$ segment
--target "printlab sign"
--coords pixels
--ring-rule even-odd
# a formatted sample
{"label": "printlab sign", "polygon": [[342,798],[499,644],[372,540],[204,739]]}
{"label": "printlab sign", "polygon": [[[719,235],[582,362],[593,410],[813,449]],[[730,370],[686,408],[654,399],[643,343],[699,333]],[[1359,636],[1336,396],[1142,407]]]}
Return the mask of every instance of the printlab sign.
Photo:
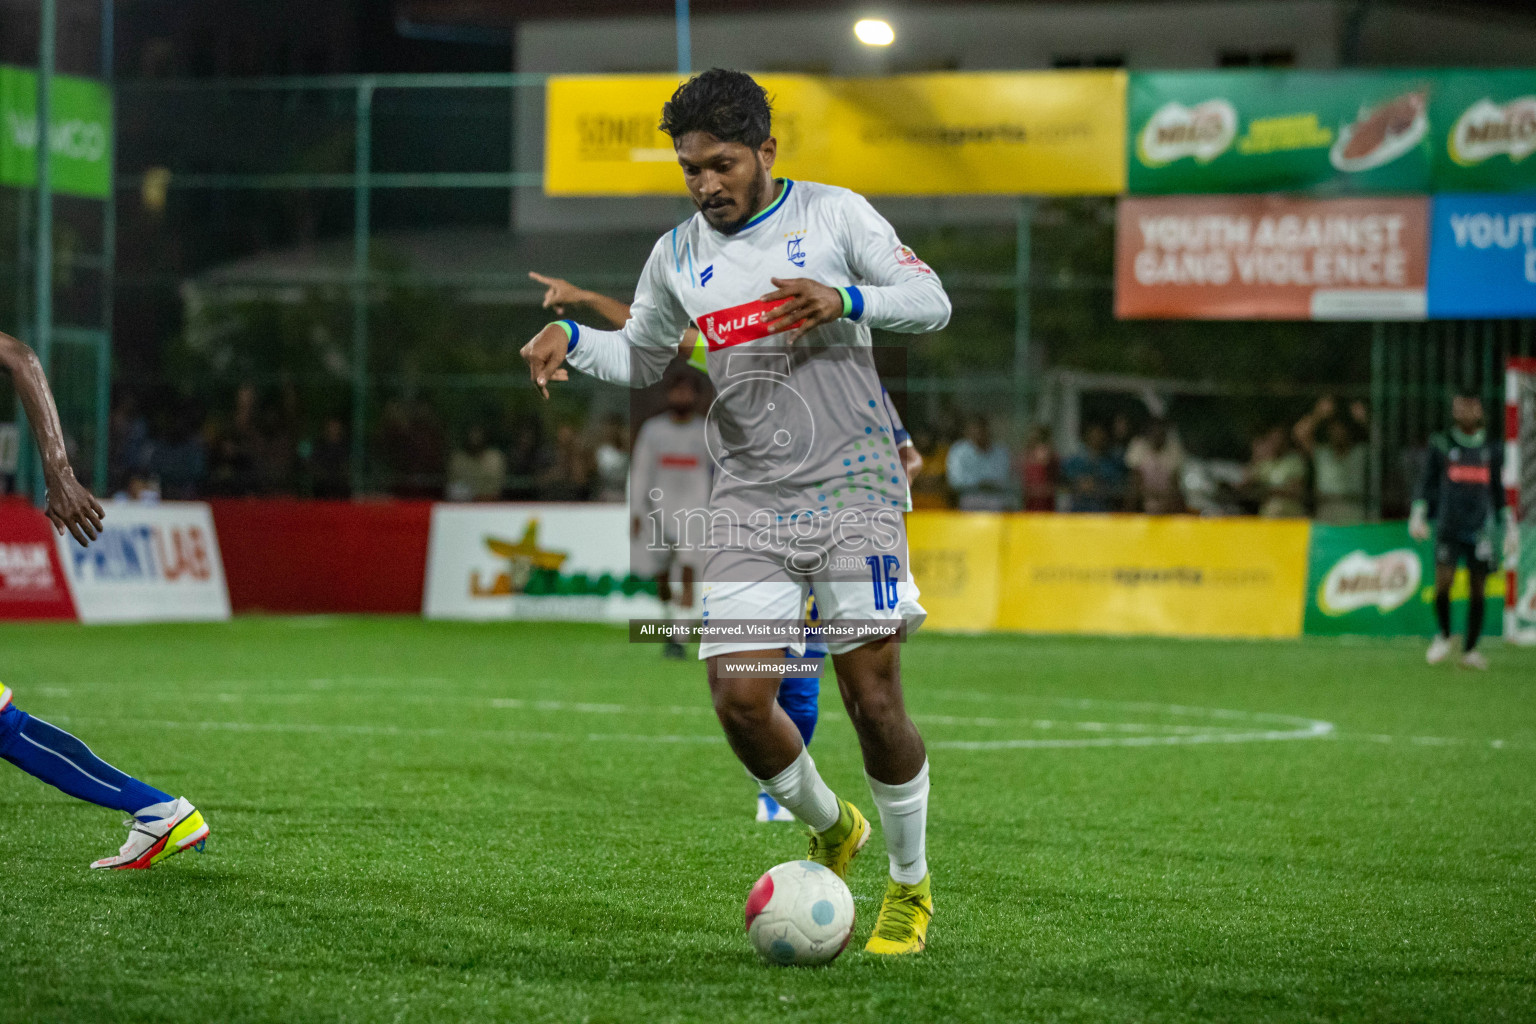
{"label": "printlab sign", "polygon": [[1536,315],[1536,192],[1509,196],[1483,195],[1444,195],[1433,198],[1429,282],[1429,315],[1433,318],[1482,318],[1527,317]]}

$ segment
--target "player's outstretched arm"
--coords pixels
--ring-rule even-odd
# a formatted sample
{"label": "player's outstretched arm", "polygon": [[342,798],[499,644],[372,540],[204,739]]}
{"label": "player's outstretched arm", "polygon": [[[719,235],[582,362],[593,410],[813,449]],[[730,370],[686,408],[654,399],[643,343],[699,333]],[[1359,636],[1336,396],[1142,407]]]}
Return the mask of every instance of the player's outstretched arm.
{"label": "player's outstretched arm", "polygon": [[546,276],[535,272],[530,272],[529,277],[547,288],[542,301],[543,308],[552,309],[557,315],[565,316],[569,308],[583,305],[605,320],[614,328],[622,327],[631,317],[631,308],[629,304],[602,294],[580,288],[563,279]]}
{"label": "player's outstretched arm", "polygon": [[105,511],[85,487],[78,482],[68,461],[62,428],[54,399],[38,358],[28,346],[6,334],[0,332],[0,363],[10,375],[25,412],[41,456],[47,492],[46,513],[60,535],[67,529],[80,544],[85,545],[99,536]]}
{"label": "player's outstretched arm", "polygon": [[679,338],[689,325],[689,318],[673,288],[670,247],[665,236],[655,246],[638,283],[635,301],[629,309],[629,319],[616,330],[608,331],[585,327],[565,319],[547,327],[521,350],[535,385],[547,398],[547,382],[562,379],[562,363],[606,382],[641,388],[658,381],[679,351]]}

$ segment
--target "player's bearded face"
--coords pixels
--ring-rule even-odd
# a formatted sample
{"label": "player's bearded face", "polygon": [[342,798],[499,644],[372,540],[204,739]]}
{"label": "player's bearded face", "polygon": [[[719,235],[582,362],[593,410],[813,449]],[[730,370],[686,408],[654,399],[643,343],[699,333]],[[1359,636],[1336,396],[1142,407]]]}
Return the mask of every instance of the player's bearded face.
{"label": "player's bearded face", "polygon": [[735,234],[768,202],[772,181],[770,173],[775,149],[774,140],[770,139],[762,148],[754,149],[740,143],[726,143],[704,132],[692,132],[677,140],[675,149],[691,197],[711,227],[725,234]]}

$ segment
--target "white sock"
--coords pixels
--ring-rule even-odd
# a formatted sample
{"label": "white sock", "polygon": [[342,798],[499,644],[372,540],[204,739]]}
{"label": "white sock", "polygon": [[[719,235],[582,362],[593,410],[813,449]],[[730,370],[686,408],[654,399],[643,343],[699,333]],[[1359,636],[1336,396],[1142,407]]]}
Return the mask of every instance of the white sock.
{"label": "white sock", "polygon": [[899,883],[910,885],[920,882],[928,873],[925,851],[926,819],[929,790],[929,766],[926,758],[917,775],[908,782],[894,785],[883,783],[867,776],[874,802],[878,809],[889,857],[891,878]]}
{"label": "white sock", "polygon": [[801,821],[817,832],[825,831],[838,822],[839,814],[836,797],[820,776],[807,750],[803,746],[799,756],[779,774],[768,780],[758,780],[763,789],[778,803],[787,808]]}

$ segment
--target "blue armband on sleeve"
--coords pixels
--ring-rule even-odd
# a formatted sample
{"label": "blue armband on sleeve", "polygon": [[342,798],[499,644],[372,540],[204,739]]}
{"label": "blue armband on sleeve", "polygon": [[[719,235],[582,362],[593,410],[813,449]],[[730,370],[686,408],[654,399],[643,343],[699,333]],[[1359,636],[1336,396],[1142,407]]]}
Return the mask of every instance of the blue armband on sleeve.
{"label": "blue armband on sleeve", "polygon": [[568,337],[567,354],[574,350],[579,341],[580,329],[578,324],[571,320],[556,321],[553,325],[559,326],[564,330]]}
{"label": "blue armband on sleeve", "polygon": [[837,287],[843,299],[843,308],[842,317],[857,322],[860,318],[864,310],[864,299],[860,290],[857,286]]}

